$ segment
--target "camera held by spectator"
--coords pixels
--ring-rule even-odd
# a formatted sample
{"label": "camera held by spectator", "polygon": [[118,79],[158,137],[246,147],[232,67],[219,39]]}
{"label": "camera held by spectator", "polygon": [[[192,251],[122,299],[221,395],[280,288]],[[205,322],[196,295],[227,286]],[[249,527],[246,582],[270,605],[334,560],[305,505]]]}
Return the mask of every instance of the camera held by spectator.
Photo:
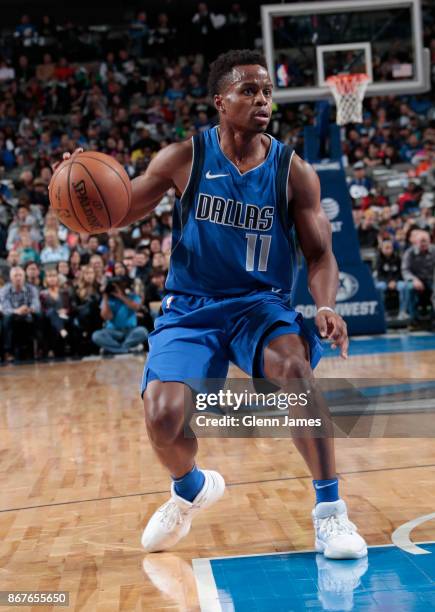
{"label": "camera held by spectator", "polygon": [[105,323],[105,328],[93,332],[92,341],[105,352],[115,354],[122,354],[137,350],[143,350],[143,346],[148,334],[145,328],[137,325],[137,312],[142,308],[142,301],[139,295],[130,290],[131,280],[127,275],[122,277],[115,277],[109,280],[103,294],[101,305],[101,316]]}

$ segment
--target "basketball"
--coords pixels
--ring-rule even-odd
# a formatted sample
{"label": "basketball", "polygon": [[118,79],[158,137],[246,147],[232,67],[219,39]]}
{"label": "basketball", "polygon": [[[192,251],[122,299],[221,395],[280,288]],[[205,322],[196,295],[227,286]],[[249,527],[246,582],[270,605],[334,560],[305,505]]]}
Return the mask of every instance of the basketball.
{"label": "basketball", "polygon": [[129,211],[131,200],[131,186],[129,177],[123,167],[109,155],[92,151],[86,151],[75,155],[61,164],[54,173],[50,185],[49,194],[51,206],[62,223],[70,229],[77,232],[96,234],[105,232],[119,224]]}

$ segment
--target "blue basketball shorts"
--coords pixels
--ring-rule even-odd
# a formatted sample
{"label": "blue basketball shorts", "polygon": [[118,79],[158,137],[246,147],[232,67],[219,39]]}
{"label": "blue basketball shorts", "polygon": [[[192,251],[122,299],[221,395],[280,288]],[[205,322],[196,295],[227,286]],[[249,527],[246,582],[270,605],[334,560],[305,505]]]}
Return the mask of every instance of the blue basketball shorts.
{"label": "blue basketball shorts", "polygon": [[151,380],[183,382],[191,380],[226,379],[230,361],[253,378],[264,378],[263,367],[263,350],[272,339],[285,334],[295,334],[303,336],[309,344],[311,368],[315,368],[322,356],[323,348],[317,335],[307,327],[301,315],[288,305],[289,296],[269,291],[256,291],[242,296],[221,298],[211,297],[201,297],[177,293],[171,293],[165,296],[162,302],[162,314],[155,320],[155,329],[148,338],[149,352],[142,379],[141,390],[142,395]]}

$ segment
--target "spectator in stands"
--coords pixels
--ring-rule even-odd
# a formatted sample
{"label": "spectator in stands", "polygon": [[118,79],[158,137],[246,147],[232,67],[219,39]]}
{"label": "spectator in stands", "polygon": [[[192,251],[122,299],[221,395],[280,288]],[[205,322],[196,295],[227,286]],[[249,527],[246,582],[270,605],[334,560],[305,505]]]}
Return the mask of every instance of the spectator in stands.
{"label": "spectator in stands", "polygon": [[396,148],[392,145],[387,145],[385,148],[383,162],[386,167],[390,167],[401,162],[400,154],[398,152]]}
{"label": "spectator in stands", "polygon": [[[51,81],[54,77],[55,65],[53,61],[52,57],[50,53],[45,53],[43,56],[43,63],[38,65],[36,69],[36,75],[37,79],[43,83],[47,83]],[[51,105],[46,102],[46,106],[45,109],[46,113],[48,109],[53,110],[56,106],[56,102],[53,106],[54,108],[51,108]],[[51,91],[57,99],[58,97],[57,90],[55,86]]]}
{"label": "spectator in stands", "polygon": [[[0,225],[2,225],[6,228],[10,222],[11,216],[11,208],[8,200],[12,197],[9,188],[4,183],[0,183]],[[0,146],[1,144],[1,132],[0,134]]]}
{"label": "spectator in stands", "polygon": [[137,239],[136,247],[143,246],[148,246],[152,235],[153,231],[152,223],[150,218],[146,218],[141,221],[140,225],[139,230],[135,230],[132,235],[133,238]]}
{"label": "spectator in stands", "polygon": [[378,244],[378,230],[374,223],[374,218],[372,214],[366,214],[362,218],[360,225],[358,228],[358,236],[361,248],[377,248]]}
{"label": "spectator in stands", "polygon": [[20,228],[27,226],[30,232],[30,237],[33,242],[40,242],[41,236],[35,217],[30,212],[28,207],[23,205],[19,205],[13,221],[10,225],[8,231],[8,236],[6,244],[7,250],[11,250],[18,241],[19,237]]}
{"label": "spectator in stands", "polygon": [[148,283],[145,290],[145,303],[151,315],[153,322],[159,313],[161,306],[161,302],[166,293],[165,286],[166,274],[164,270],[160,268],[153,268],[150,274]]}
{"label": "spectator in stands", "polygon": [[4,81],[10,81],[14,79],[15,77],[15,71],[13,67],[9,66],[5,59],[4,58],[0,56],[0,83]]}
{"label": "spectator in stands", "polygon": [[67,287],[61,288],[60,283],[59,274],[55,268],[48,268],[45,273],[44,283],[45,289],[40,292],[41,309],[44,316],[44,341],[49,352],[53,352],[57,356],[63,356],[67,347],[66,343],[71,333],[71,319],[73,311],[73,303],[71,294]]}
{"label": "spectator in stands", "polygon": [[122,261],[124,252],[124,244],[122,238],[119,234],[114,235],[110,235],[107,242],[108,249],[105,257],[109,271],[113,273],[113,268],[116,261]]}
{"label": "spectator in stands", "polygon": [[139,278],[142,282],[146,286],[151,268],[150,254],[148,249],[140,247],[135,251],[134,262],[135,278]]}
{"label": "spectator in stands", "polygon": [[151,255],[161,252],[161,242],[160,237],[156,236],[154,236],[151,241],[149,246]]}
{"label": "spectator in stands", "polygon": [[60,261],[68,261],[69,257],[69,248],[65,245],[61,245],[57,235],[53,230],[49,230],[45,232],[45,245],[41,252],[40,258],[42,264],[50,264],[48,263],[56,264]]}
{"label": "spectator in stands", "polygon": [[31,238],[30,232],[28,226],[24,226],[19,229],[18,239],[14,246],[18,252],[20,265],[23,266],[29,261],[34,262],[39,262],[39,256],[38,247],[37,243],[33,242]]}
{"label": "spectator in stands", "polygon": [[201,1],[197,6],[197,11],[193,16],[192,21],[194,28],[194,35],[195,47],[209,60],[211,56],[215,56],[218,49],[222,48],[222,41],[218,44],[219,30],[226,24],[226,19],[224,15],[210,12],[207,3]]}
{"label": "spectator in stands", "polygon": [[164,270],[161,268],[155,268],[151,271],[149,279],[149,283],[146,288],[146,302],[148,303],[154,301],[161,301],[166,293],[165,286],[166,275]]}
{"label": "spectator in stands", "polygon": [[26,280],[28,284],[33,285],[39,291],[42,286],[42,282],[40,266],[35,261],[29,261],[24,267],[26,276]]}
{"label": "spectator in stands", "polygon": [[389,203],[387,198],[383,194],[380,190],[374,188],[370,190],[367,196],[363,197],[360,202],[361,210],[365,211],[364,210],[372,208],[376,208],[387,207]]}
{"label": "spectator in stands", "polygon": [[166,271],[168,270],[168,266],[166,260],[166,258],[164,254],[160,252],[153,254],[151,262],[152,268],[153,269],[157,268],[160,269],[160,268]]}
{"label": "spectator in stands", "polygon": [[177,31],[175,27],[171,23],[167,13],[160,13],[157,18],[157,22],[156,27],[152,29],[151,36],[148,42],[156,50],[159,55],[163,55],[172,58],[175,53],[174,44]]}
{"label": "spectator in stands", "polygon": [[227,17],[227,25],[226,27],[228,39],[232,41],[232,48],[238,48],[242,49],[248,47],[248,30],[247,28],[248,16],[246,12],[242,10],[240,3],[237,2],[232,4],[230,11]]}
{"label": "spectator in stands", "polygon": [[368,145],[368,150],[364,158],[364,162],[366,166],[371,167],[375,167],[383,164],[383,154],[379,146],[372,142]]}
{"label": "spectator in stands", "polygon": [[18,64],[15,71],[15,75],[17,79],[23,83],[27,83],[34,75],[35,71],[34,67],[29,64],[28,56],[22,54],[18,59]]}
{"label": "spectator in stands", "polygon": [[418,137],[415,133],[411,133],[404,144],[402,146],[400,150],[400,155],[403,161],[411,162],[414,156],[421,148]]}
{"label": "spectator in stands", "polygon": [[7,255],[6,245],[7,239],[7,230],[5,226],[1,224],[0,225],[0,260],[6,257]]}
{"label": "spectator in stands", "polygon": [[104,266],[104,262],[102,256],[98,254],[93,254],[89,260],[89,264],[93,268],[95,276],[95,280],[97,284],[101,291],[103,291],[106,285],[107,279],[105,275]]}
{"label": "spectator in stands", "polygon": [[100,255],[105,251],[105,247],[101,248],[100,242],[98,237],[96,236],[91,236],[93,235],[89,236],[86,249],[89,256],[89,258],[96,254],[100,254]]}
{"label": "spectator in stands", "polygon": [[51,41],[49,40],[55,36],[56,36],[56,25],[52,22],[52,18],[48,15],[43,15],[40,26],[38,30],[39,35],[43,38],[42,45],[46,47]]}
{"label": "spectator in stands", "polygon": [[159,231],[162,237],[166,237],[167,236],[171,237],[172,227],[172,221],[171,206],[168,202],[168,209],[165,208],[161,213],[159,217]]}
{"label": "spectator in stands", "polygon": [[404,193],[399,196],[398,201],[399,208],[401,213],[404,214],[417,210],[421,199],[423,194],[423,190],[421,186],[414,182],[410,182]]}
{"label": "spectator in stands", "polygon": [[20,23],[15,30],[15,35],[16,37],[29,42],[35,37],[37,33],[37,29],[35,25],[31,23],[29,15],[25,14],[21,17]]}
{"label": "spectator in stands", "polygon": [[434,208],[435,204],[434,199],[434,194],[428,192],[424,193],[419,203],[419,214],[413,219],[413,223],[421,229],[431,233],[435,225]]}
{"label": "spectator in stands", "polygon": [[357,199],[367,196],[369,192],[373,186],[373,182],[370,178],[366,176],[366,171],[365,166],[363,161],[357,161],[353,166],[353,176],[349,184],[349,192],[352,198]]}
{"label": "spectator in stands", "polygon": [[[376,264],[376,288],[380,291],[388,314],[390,310],[395,310],[395,298],[398,294],[399,315],[399,319],[404,319],[408,317],[407,312],[409,291],[408,282],[402,280],[401,267],[401,259],[399,254],[394,252],[393,244],[391,240],[387,239],[382,241],[379,251]],[[393,302],[393,307],[389,306]]]}
{"label": "spectator in stands", "polygon": [[94,343],[106,352],[116,354],[128,353],[134,350],[143,350],[143,346],[148,334],[146,329],[137,325],[137,312],[141,307],[141,298],[130,290],[131,282],[127,276],[109,284],[104,292],[101,307],[101,316],[106,323],[104,329],[94,332],[92,338]]}
{"label": "spectator in stands", "polygon": [[27,349],[27,355],[33,358],[33,345],[29,346],[34,337],[40,340],[40,302],[37,288],[26,282],[25,272],[22,267],[16,266],[10,270],[10,282],[0,289],[0,311],[3,315],[3,327],[5,358],[8,363],[16,358],[21,358],[26,354],[25,349]]}
{"label": "spectator in stands", "polygon": [[76,249],[75,249],[70,252],[69,262],[71,278],[76,279],[79,277],[81,268],[81,256],[78,250]]}
{"label": "spectator in stands", "polygon": [[144,55],[144,50],[149,41],[150,31],[147,22],[147,16],[145,11],[141,10],[136,14],[136,18],[130,23],[129,35],[131,42],[131,51],[134,56],[141,57]]}
{"label": "spectator in stands", "polygon": [[75,305],[74,324],[79,340],[79,350],[82,354],[86,354],[89,350],[90,342],[93,332],[101,328],[100,305],[101,296],[93,267],[89,264],[81,268],[77,283],[75,295]]}
{"label": "spectator in stands", "polygon": [[430,244],[430,238],[429,233],[419,230],[415,232],[414,244],[406,250],[403,256],[402,263],[402,276],[405,281],[409,281],[412,285],[410,296],[410,304],[409,308],[412,324],[418,324],[418,320],[422,312],[426,311],[431,302],[435,268],[435,246]]}
{"label": "spectator in stands", "polygon": [[116,261],[114,265],[114,276],[118,277],[123,276],[128,276],[127,271],[127,269],[123,262],[117,261]]}
{"label": "spectator in stands", "polygon": [[60,57],[57,65],[54,70],[54,76],[56,80],[62,83],[68,81],[74,74],[74,68],[70,66],[68,61],[66,57]]}
{"label": "spectator in stands", "polygon": [[59,261],[56,267],[57,271],[59,275],[59,282],[61,287],[71,287],[73,284],[73,278],[71,274],[70,266],[68,261]]}
{"label": "spectator in stands", "polygon": [[122,261],[125,266],[127,270],[127,274],[131,280],[136,277],[135,261],[135,249],[128,248],[124,250],[123,260]]}
{"label": "spectator in stands", "polygon": [[12,267],[20,266],[19,265],[19,255],[17,251],[13,249],[11,249],[8,254],[7,258],[7,262],[9,267],[9,272]]}

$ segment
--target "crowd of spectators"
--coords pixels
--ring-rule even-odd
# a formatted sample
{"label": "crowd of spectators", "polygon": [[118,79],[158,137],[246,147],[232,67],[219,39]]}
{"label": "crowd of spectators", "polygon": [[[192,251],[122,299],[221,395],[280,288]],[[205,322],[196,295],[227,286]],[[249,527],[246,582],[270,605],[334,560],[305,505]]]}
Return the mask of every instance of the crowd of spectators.
{"label": "crowd of spectators", "polygon": [[345,154],[349,165],[349,188],[361,251],[372,268],[376,286],[384,302],[387,318],[408,322],[411,329],[433,326],[435,302],[434,286],[435,264],[435,202],[434,198],[435,178],[435,111],[432,97],[404,99],[397,97],[388,99],[370,98],[365,102],[365,112],[362,124],[348,127],[344,147]]}
{"label": "crowd of spectators", "polygon": [[[169,190],[153,214],[135,225],[98,236],[79,235],[62,226],[49,209],[48,189],[53,163],[78,146],[107,153],[119,161],[132,179],[144,172],[151,158],[170,142],[181,140],[213,125],[217,115],[205,91],[210,48],[214,56],[219,48],[206,42],[218,38],[228,45],[226,34],[237,30],[239,46],[254,46],[246,10],[237,3],[221,13],[213,13],[204,2],[188,17],[195,34],[196,53],[179,54],[177,43],[180,33],[169,15],[163,12],[150,19],[142,10],[128,23],[112,47],[93,48],[88,62],[74,45],[76,32],[70,22],[56,27],[47,16],[39,23],[24,15],[14,33],[14,50],[0,48],[0,211],[0,353],[5,360],[56,355],[84,355],[101,350],[114,354],[143,349],[163,295],[171,248],[171,211],[175,195]],[[378,249],[377,284],[388,299],[390,291],[398,291],[402,297],[401,313],[418,309],[411,291],[422,291],[417,279],[423,282],[425,295],[432,292],[429,263],[424,266],[426,278],[420,279],[423,230],[432,262],[434,233],[433,198],[435,151],[435,115],[430,97],[411,98],[370,98],[365,103],[364,124],[348,128],[344,145],[348,165],[353,168],[351,190],[356,224],[362,245]],[[314,122],[313,104],[277,105],[268,131],[303,153],[303,127]],[[375,185],[369,173],[379,166],[388,168],[399,162],[409,162],[412,174],[393,205]],[[426,45],[432,49],[435,66],[435,23],[425,27]],[[411,245],[421,255],[409,255]],[[231,37],[231,46],[236,46],[236,37]],[[386,262],[393,255],[395,265]]]}
{"label": "crowd of spectators", "polygon": [[[64,230],[50,211],[43,218],[43,237],[40,242],[32,240],[32,233],[39,231],[38,223],[32,215],[27,214],[22,225],[16,242],[12,244],[3,265],[3,276],[0,291],[0,332],[4,361],[71,355],[82,356],[100,351],[112,354],[143,351],[147,336],[160,307],[169,260],[170,244],[171,214],[161,209],[159,214],[143,220],[135,230],[114,230],[102,239],[84,234],[78,236]],[[62,245],[58,236],[63,235],[65,240]],[[41,242],[46,245],[40,250]]]}

